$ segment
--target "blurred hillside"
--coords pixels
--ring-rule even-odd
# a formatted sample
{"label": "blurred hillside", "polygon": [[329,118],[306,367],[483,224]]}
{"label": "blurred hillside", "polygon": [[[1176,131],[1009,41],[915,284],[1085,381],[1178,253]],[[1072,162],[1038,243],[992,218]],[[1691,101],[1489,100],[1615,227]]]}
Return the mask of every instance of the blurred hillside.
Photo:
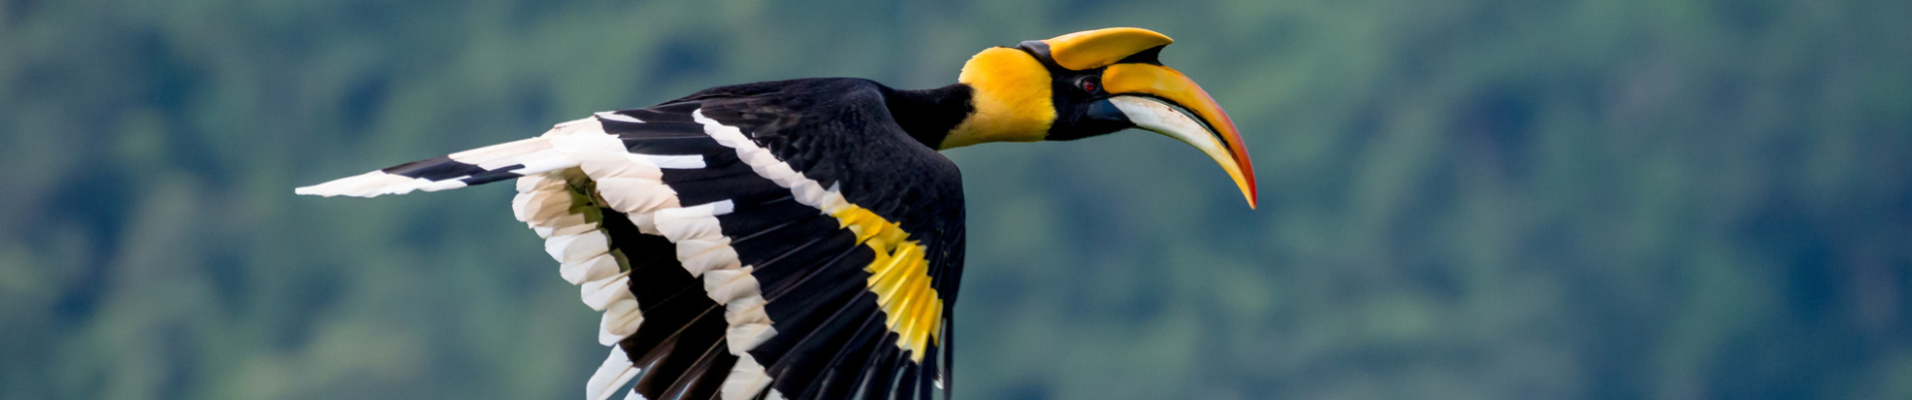
{"label": "blurred hillside", "polygon": [[970,203],[969,263],[959,310],[958,396],[973,399],[1685,399],[1912,399],[1912,23],[1912,3],[1902,1],[1630,0],[1586,1],[841,1],[222,1],[0,0],[0,157],[12,170],[0,184],[0,399],[197,399],[574,398],[605,353],[593,340],[596,320],[529,232],[508,213],[509,184],[369,200],[294,197],[292,187],[529,135],[593,111],[649,105],[713,85],[812,76],[858,76],[912,89],[952,83],[963,60],[984,47],[1109,26],[1147,26],[1178,39],[1162,59],[1204,84],[1240,124],[1260,172],[1261,209],[1249,210],[1213,163],[1174,141],[1138,131],[1071,143],[981,145],[948,153],[965,169]]}

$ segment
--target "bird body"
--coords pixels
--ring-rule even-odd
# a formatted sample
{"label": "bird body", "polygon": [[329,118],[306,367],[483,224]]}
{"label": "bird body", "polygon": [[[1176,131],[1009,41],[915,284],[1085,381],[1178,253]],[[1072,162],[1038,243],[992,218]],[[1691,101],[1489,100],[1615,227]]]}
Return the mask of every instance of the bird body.
{"label": "bird body", "polygon": [[1232,125],[1201,89],[1177,80],[1122,93],[1101,88],[1142,84],[1105,76],[1125,59],[1171,72],[1152,60],[1167,38],[1131,27],[1072,34],[1015,48],[992,48],[971,59],[955,85],[925,90],[897,90],[862,78],[803,79],[712,88],[649,108],[609,111],[557,125],[542,136],[409,163],[297,190],[299,194],[363,196],[442,190],[517,178],[514,215],[546,240],[546,251],[560,263],[560,276],[579,287],[585,305],[603,312],[598,337],[612,352],[587,383],[587,399],[605,399],[628,386],[631,398],[929,398],[935,386],[948,387],[953,309],[963,262],[964,214],[961,172],[937,150],[990,142],[1068,140],[1142,126],[1190,142],[1222,163],[1252,201],[1252,176]]}

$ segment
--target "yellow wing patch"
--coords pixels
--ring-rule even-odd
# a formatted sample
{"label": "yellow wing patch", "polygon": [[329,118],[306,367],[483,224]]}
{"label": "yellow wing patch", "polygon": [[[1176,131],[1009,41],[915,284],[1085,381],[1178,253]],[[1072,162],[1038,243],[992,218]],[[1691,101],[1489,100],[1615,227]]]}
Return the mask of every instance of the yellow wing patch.
{"label": "yellow wing patch", "polygon": [[843,227],[850,229],[856,236],[857,241],[875,250],[875,259],[864,269],[871,274],[868,283],[869,290],[877,295],[879,306],[886,315],[886,324],[889,330],[898,334],[897,347],[911,352],[912,362],[923,362],[929,343],[941,344],[938,340],[942,326],[943,301],[930,284],[925,246],[908,238],[909,234],[896,224],[859,206],[847,205],[833,213]]}

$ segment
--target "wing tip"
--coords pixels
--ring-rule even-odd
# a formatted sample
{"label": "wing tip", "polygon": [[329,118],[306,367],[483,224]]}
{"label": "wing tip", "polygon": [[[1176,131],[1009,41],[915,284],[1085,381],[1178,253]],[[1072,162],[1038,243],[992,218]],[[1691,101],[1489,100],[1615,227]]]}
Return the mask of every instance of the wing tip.
{"label": "wing tip", "polygon": [[369,198],[389,194],[405,194],[421,188],[432,182],[386,173],[382,171],[373,171],[364,174],[338,179],[315,185],[295,188],[295,195],[309,195],[325,197],[344,196]]}

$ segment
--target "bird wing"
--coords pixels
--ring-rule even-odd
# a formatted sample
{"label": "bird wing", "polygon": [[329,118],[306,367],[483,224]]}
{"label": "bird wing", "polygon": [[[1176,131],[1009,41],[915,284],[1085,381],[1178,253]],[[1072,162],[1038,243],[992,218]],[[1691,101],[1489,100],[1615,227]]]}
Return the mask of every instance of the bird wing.
{"label": "bird wing", "polygon": [[615,347],[587,384],[586,399],[605,399],[630,385],[629,398],[925,398],[948,381],[950,318],[962,262],[963,220],[960,174],[946,158],[909,139],[885,111],[880,95],[855,82],[812,82],[738,92],[715,91],[650,108],[607,112],[558,125],[540,137],[410,163],[297,190],[300,194],[370,196],[456,188],[517,177],[516,216],[546,240],[546,251],[561,264],[560,276],[579,287],[585,305],[602,312],[599,343]]}

